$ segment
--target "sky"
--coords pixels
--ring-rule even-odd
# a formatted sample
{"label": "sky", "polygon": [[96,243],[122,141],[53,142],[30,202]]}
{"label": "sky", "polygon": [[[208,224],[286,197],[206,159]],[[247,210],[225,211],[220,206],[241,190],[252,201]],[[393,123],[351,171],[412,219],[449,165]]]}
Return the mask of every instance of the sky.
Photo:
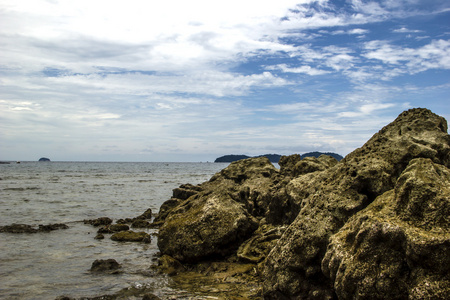
{"label": "sky", "polygon": [[362,145],[374,134],[397,117],[402,111],[415,107],[425,107],[450,121],[450,0],[276,0],[189,0],[140,1],[88,0],[0,0],[0,160],[36,160],[45,156],[54,161],[167,161],[182,162],[211,161],[220,156],[230,154],[258,155],[272,153],[285,155],[315,151],[339,153],[344,156]]}

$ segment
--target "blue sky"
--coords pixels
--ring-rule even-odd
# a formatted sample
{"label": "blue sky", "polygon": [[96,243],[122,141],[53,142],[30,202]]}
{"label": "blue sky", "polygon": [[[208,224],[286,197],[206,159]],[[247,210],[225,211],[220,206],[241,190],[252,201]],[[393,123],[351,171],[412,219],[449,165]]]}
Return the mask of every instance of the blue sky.
{"label": "blue sky", "polygon": [[383,126],[394,120],[404,110],[415,107],[426,107],[450,121],[450,2],[446,0],[339,0],[216,1],[206,0],[177,1],[31,0],[0,0],[0,160],[36,160],[43,156],[62,161],[213,161],[216,157],[227,154],[258,155],[268,153],[289,154],[313,151],[336,152],[344,156],[362,145]]}

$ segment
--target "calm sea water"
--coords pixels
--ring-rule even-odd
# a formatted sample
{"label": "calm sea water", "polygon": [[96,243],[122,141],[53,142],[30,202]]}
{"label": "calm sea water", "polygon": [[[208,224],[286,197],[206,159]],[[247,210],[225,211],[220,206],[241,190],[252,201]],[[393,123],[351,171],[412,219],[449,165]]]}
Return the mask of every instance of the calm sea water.
{"label": "calm sea water", "polygon": [[[227,164],[201,163],[108,163],[86,162],[24,162],[20,163],[0,164],[0,225],[9,225],[13,223],[20,223],[33,225],[55,223],[66,223],[70,229],[53,231],[48,233],[22,234],[0,233],[0,299],[53,299],[64,294],[72,297],[95,296],[113,293],[123,288],[144,286],[154,289],[154,294],[164,299],[175,295],[189,297],[193,296],[171,287],[169,278],[153,271],[150,267],[154,262],[157,251],[156,238],[149,244],[113,242],[108,236],[103,240],[95,240],[96,228],[83,224],[83,219],[92,219],[106,216],[113,219],[137,217],[150,207],[155,213],[164,201],[171,197],[173,189],[184,183],[196,184],[209,180],[212,175],[224,168]],[[119,275],[107,275],[91,274],[89,270],[94,259],[116,259],[122,266],[123,273]],[[150,229],[146,231],[150,233],[156,231]]]}

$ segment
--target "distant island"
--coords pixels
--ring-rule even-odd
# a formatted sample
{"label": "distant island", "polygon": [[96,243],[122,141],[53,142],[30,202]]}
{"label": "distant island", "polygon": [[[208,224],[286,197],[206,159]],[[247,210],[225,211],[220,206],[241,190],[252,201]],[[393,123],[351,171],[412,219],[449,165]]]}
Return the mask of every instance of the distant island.
{"label": "distant island", "polygon": [[[236,161],[243,159],[251,158],[251,156],[243,155],[225,155],[218,158],[213,162],[218,163],[224,163],[222,162],[228,163]],[[301,155],[302,159],[306,157],[318,157],[323,154],[328,155],[333,157],[339,161],[344,158],[340,155],[335,153],[327,152],[320,152],[314,151],[316,152],[311,152]],[[256,157],[266,157],[273,163],[278,163],[282,155],[276,154],[263,154],[265,155],[253,156]]]}
{"label": "distant island", "polygon": [[51,160],[49,158],[43,157],[38,160],[41,162],[48,162]]}

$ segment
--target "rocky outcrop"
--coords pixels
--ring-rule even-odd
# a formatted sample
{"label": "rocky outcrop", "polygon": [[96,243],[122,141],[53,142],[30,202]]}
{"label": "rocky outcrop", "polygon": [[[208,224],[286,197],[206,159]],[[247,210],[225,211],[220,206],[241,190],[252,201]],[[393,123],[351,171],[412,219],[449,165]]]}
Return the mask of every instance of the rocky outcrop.
{"label": "rocky outcrop", "polygon": [[414,158],[427,158],[436,164],[449,168],[450,141],[446,120],[425,109],[413,109],[402,113],[393,123],[385,127],[376,134],[362,147],[351,153],[338,164],[328,170],[302,175],[293,179],[286,189],[286,197],[291,199],[289,203],[299,203],[300,211],[271,252],[265,261],[264,276],[265,280],[264,289],[266,299],[290,298],[331,299],[335,297],[333,277],[322,272],[322,263],[330,240],[346,223],[350,217],[363,210],[378,197],[393,189],[400,175]]}
{"label": "rocky outcrop", "polygon": [[194,263],[212,258],[226,257],[254,265],[263,279],[264,299],[302,299],[395,298],[399,299],[444,298],[449,291],[449,212],[450,137],[447,132],[447,121],[426,109],[411,109],[400,114],[396,120],[379,131],[362,147],[352,152],[339,162],[332,157],[302,158],[298,155],[283,157],[279,160],[280,170],[275,169],[266,158],[251,158],[232,163],[209,181],[197,186],[185,185],[174,191],[174,197],[162,205],[157,221],[161,224],[158,242],[161,253],[182,263]]}
{"label": "rocky outcrop", "polygon": [[201,185],[194,194],[186,193],[179,193],[189,197],[185,200],[169,200],[176,206],[169,211],[159,232],[158,246],[162,253],[169,255],[183,262],[193,262],[210,257],[219,256],[224,256],[236,251],[240,244],[248,238],[258,227],[257,217],[264,212],[268,204],[268,197],[269,191],[278,172],[266,157],[257,158],[244,160],[232,163],[225,169],[213,176],[210,181]]}
{"label": "rocky outcrop", "polygon": [[397,181],[395,188],[378,197],[373,203],[350,219],[336,234],[332,236],[322,263],[322,271],[331,281],[339,299],[364,299],[368,298],[383,299],[401,299],[407,295],[414,299],[443,299],[450,294],[450,186],[450,172],[448,168],[434,163],[429,159],[418,158],[411,161]]}

